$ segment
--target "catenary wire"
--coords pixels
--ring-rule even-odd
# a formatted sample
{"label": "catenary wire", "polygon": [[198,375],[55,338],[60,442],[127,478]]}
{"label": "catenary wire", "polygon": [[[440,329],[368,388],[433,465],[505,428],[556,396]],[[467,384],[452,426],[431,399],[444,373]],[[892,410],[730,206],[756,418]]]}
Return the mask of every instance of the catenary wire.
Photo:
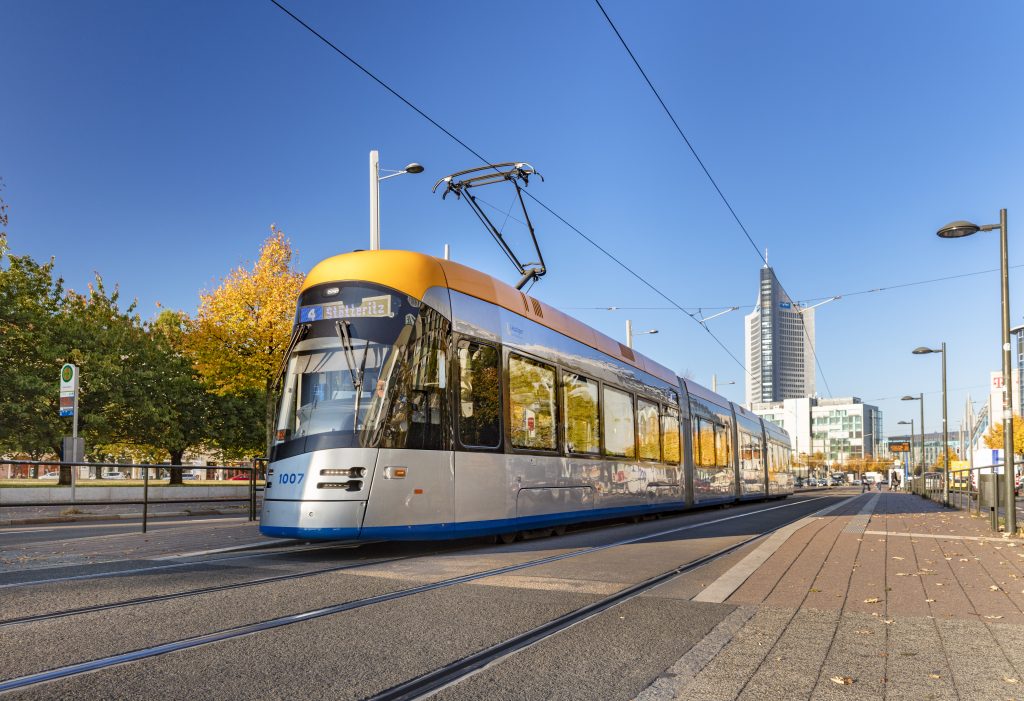
{"label": "catenary wire", "polygon": [[[800,300],[796,300],[795,303],[801,305],[838,297],[843,298],[873,293],[889,291],[915,286],[923,285],[992,273],[998,273],[1000,269],[994,268],[985,270],[969,272],[929,279],[895,284],[851,292],[847,292]],[[572,310],[662,310],[673,309],[673,307],[643,306],[568,306],[562,308]],[[708,305],[687,307],[688,310],[722,310],[737,307],[741,309],[751,308],[757,305],[745,304],[738,305],[724,305],[718,306]],[[1024,264],[1009,265],[1009,269],[1024,268]]]}
{"label": "catenary wire", "polygon": [[[381,79],[289,10],[277,0],[269,0],[273,4],[342,57],[434,126],[485,164],[491,164],[480,153],[468,145]],[[672,305],[674,309],[681,311],[701,326],[715,341],[746,373],[750,374],[744,363],[733,353],[726,346],[710,329],[692,314],[631,268],[531,193],[524,190],[524,194],[573,231],[612,260],[623,269]]]}
{"label": "catenary wire", "polygon": [[[595,0],[596,5],[617,37],[624,48],[695,159],[709,180],[759,258],[768,266],[767,258],[756,244],[745,226],[691,143],[687,136],[651,81],[636,57],[599,0]],[[801,318],[801,325],[815,363],[829,394],[833,395],[815,349],[815,343],[811,340],[805,324]],[[775,275],[776,281],[785,293],[785,288]]]}

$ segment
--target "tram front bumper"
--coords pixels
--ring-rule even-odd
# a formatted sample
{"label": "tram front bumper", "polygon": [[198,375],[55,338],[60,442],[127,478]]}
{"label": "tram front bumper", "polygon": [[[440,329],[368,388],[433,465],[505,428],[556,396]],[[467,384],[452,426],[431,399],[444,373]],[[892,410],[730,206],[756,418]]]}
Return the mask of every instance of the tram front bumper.
{"label": "tram front bumper", "polygon": [[323,501],[301,500],[278,500],[268,499],[263,502],[259,529],[261,534],[270,537],[312,540],[347,540],[358,539],[360,534],[366,507],[366,501]]}

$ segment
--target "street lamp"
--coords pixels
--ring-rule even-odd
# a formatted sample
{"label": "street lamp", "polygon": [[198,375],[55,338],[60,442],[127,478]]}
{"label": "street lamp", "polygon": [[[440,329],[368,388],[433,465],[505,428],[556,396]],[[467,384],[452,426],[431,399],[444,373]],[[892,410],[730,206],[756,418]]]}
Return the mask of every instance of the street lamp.
{"label": "street lamp", "polygon": [[917,396],[905,395],[900,399],[904,401],[920,401],[920,422],[921,428],[920,459],[919,465],[921,470],[921,475],[923,476],[925,469],[925,444],[924,421],[924,416],[923,393],[921,393]]}
{"label": "street lamp", "polygon": [[633,346],[633,335],[639,335],[656,334],[660,332],[656,329],[634,332],[632,328],[632,322],[628,318],[626,321],[626,343],[627,347],[632,348]]}
{"label": "street lamp", "polygon": [[944,341],[939,349],[934,349],[926,347],[919,347],[913,350],[913,354],[921,355],[925,354],[938,353],[942,353],[942,363],[941,367],[942,377],[942,385],[943,417],[942,421],[943,437],[943,460],[944,468],[943,491],[943,505],[948,506],[949,459],[948,454],[948,427],[947,414],[946,351],[946,345]]}
{"label": "street lamp", "polygon": [[396,171],[384,169],[389,174],[381,177],[381,169],[379,165],[379,152],[371,149],[369,157],[370,195],[370,250],[380,250],[379,183],[384,180],[406,174],[416,174],[424,172],[424,167],[418,163],[411,163],[401,170]]}
{"label": "street lamp", "polygon": [[736,383],[735,381],[731,381],[719,382],[717,379],[717,375],[713,373],[712,378],[712,386],[711,388],[713,392],[717,392],[718,385],[735,385]]}
{"label": "street lamp", "polygon": [[979,232],[999,229],[1000,235],[1002,375],[1003,373],[1003,421],[1004,443],[1004,495],[1006,513],[1005,532],[1016,534],[1015,476],[1011,387],[1012,373],[1011,366],[1010,321],[1008,269],[1007,209],[1000,209],[1000,223],[980,226],[966,221],[956,221],[946,225],[937,231],[937,235],[942,238],[959,238],[969,236]]}
{"label": "street lamp", "polygon": [[[900,425],[910,425],[910,435],[911,451],[909,455],[908,463],[913,460],[913,453],[914,431],[914,420],[912,419],[908,421],[903,420],[896,422]],[[923,449],[923,442],[922,444],[922,451]]]}

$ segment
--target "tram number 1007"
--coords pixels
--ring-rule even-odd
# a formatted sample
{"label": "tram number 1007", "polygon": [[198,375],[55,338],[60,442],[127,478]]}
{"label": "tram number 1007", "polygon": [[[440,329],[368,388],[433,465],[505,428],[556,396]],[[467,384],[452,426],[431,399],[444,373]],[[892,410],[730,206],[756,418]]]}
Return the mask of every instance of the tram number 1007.
{"label": "tram number 1007", "polygon": [[279,477],[278,484],[300,484],[305,474],[300,473],[282,473]]}

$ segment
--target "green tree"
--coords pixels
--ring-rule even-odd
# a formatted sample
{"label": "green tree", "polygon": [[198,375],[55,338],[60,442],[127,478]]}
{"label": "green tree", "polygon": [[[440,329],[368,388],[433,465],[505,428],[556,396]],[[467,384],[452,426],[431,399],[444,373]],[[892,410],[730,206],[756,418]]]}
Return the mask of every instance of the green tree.
{"label": "green tree", "polygon": [[[58,372],[62,361],[60,324],[64,282],[53,277],[54,260],[41,264],[28,257],[10,254],[6,233],[0,233],[0,450],[7,452],[24,452],[34,459],[58,452],[67,422],[59,417],[58,396]],[[7,217],[5,207],[0,206],[0,224],[6,225]]]}

